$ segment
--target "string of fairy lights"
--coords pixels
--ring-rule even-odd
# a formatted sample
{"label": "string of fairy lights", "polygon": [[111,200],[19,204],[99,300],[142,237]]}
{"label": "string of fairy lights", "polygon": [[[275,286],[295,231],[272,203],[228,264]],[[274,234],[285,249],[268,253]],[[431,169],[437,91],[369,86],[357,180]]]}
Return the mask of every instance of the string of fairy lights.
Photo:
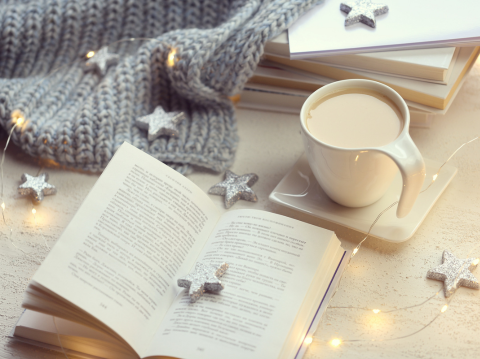
{"label": "string of fairy lights", "polygon": [[[0,177],[1,181],[0,194],[3,224],[8,228],[9,234],[7,237],[13,246],[25,256],[34,260],[38,265],[42,264],[40,260],[34,256],[26,252],[15,244],[12,237],[13,233],[13,229],[7,224],[6,215],[6,206],[4,198],[4,168],[5,154],[15,129],[18,128],[23,129],[28,123],[21,111],[15,109],[11,116],[13,125],[9,132],[3,152],[0,164]],[[330,340],[324,340],[332,346],[337,347],[343,343],[351,342],[370,341],[380,342],[385,341],[397,340],[410,337],[422,331],[428,327],[441,315],[446,312],[454,295],[446,299],[446,303],[441,307],[439,311],[429,322],[419,329],[409,334],[395,337],[379,339],[346,339],[334,338]],[[422,306],[439,296],[440,290],[433,295],[420,303],[400,308],[388,310],[383,310],[375,308],[348,306],[341,307],[331,306],[328,304],[327,308],[332,309],[353,309],[367,311],[371,312],[375,315],[384,314],[406,310]],[[398,204],[398,201],[395,201],[378,214],[378,215],[372,223],[366,235],[353,250],[349,259],[349,266],[354,256],[357,255],[362,245],[370,236],[371,231],[378,221],[385,213]],[[423,193],[429,189],[438,177],[443,167],[465,146],[479,139],[479,137],[476,137],[471,140],[464,143],[456,149],[440,167],[427,187],[419,193]],[[35,229],[43,239],[44,245],[48,252],[50,248],[40,227],[37,222],[37,211],[33,205],[31,210],[34,220]],[[176,48],[169,47],[169,52],[167,56],[167,66],[173,67],[178,60]],[[152,38],[130,38],[117,41],[107,46],[108,47],[124,42],[145,41],[159,41],[158,39]],[[62,343],[54,316],[53,321],[56,331],[58,341],[61,349],[66,358],[69,359],[66,351]],[[86,59],[91,59],[96,55],[96,51],[89,51],[85,56]],[[313,342],[313,337],[309,336],[304,339],[304,343],[308,345]],[[67,64],[50,72],[47,77],[53,75]],[[480,259],[476,258],[473,264],[478,264]],[[469,252],[469,255],[479,247],[477,246]],[[463,267],[459,269],[456,280]],[[42,169],[41,167],[37,174],[38,175]],[[330,300],[331,302],[335,293]]]}
{"label": "string of fairy lights", "polygon": [[[372,339],[346,339],[334,338],[328,341],[332,347],[338,347],[341,343],[354,342],[377,342],[397,340],[410,337],[424,330],[428,327],[441,315],[446,312],[455,293],[446,299],[446,303],[441,307],[439,311],[429,322],[419,329],[409,334],[390,338]],[[370,311],[374,314],[384,313],[385,314],[410,309],[422,306],[438,296],[441,291],[437,291],[435,294],[418,304],[408,306],[389,310],[381,310],[377,308],[346,306],[340,307],[330,306],[330,303],[334,296],[334,294],[330,300],[329,305],[327,305],[327,309],[355,309],[359,310]],[[369,228],[368,232],[351,253],[348,265],[349,266],[353,258],[358,252],[365,241],[369,238],[371,231],[380,218],[388,211],[397,205],[399,201],[395,201],[380,212]],[[443,167],[465,146],[479,139],[480,135],[459,146],[447,159],[439,168],[426,188],[420,192],[420,194],[424,193],[431,187],[438,177]],[[454,282],[456,282],[460,274],[466,265],[465,262],[458,270]],[[480,247],[480,243],[468,252],[467,258]],[[304,339],[305,344],[311,344],[313,341],[313,337],[309,336]],[[475,266],[480,263],[480,258],[475,258],[471,264]]]}
{"label": "string of fairy lights", "polygon": [[[20,128],[26,124],[25,119],[23,115],[19,110],[12,111],[12,120],[14,124],[11,129],[8,137],[2,154],[2,158],[0,163],[1,185],[0,195],[2,214],[2,219],[4,224],[8,229],[9,233],[7,237],[12,245],[26,257],[32,259],[39,265],[41,264],[41,261],[36,257],[29,254],[22,249],[16,245],[13,239],[13,228],[8,225],[5,216],[6,206],[4,198],[4,168],[5,154],[11,139],[11,137],[16,127]],[[40,236],[43,238],[44,246],[48,252],[50,248],[40,228],[37,224],[36,215],[37,212],[32,203],[32,207],[31,212],[33,214],[35,230],[39,231]]]}

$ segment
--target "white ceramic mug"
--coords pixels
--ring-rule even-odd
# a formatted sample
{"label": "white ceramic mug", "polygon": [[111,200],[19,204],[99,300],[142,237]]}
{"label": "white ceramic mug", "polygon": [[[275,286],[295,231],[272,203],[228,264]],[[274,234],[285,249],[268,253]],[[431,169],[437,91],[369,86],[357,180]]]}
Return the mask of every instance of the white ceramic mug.
{"label": "white ceramic mug", "polygon": [[[411,210],[422,187],[425,177],[425,166],[422,156],[409,135],[410,118],[408,108],[405,102],[398,93],[389,87],[378,82],[366,80],[344,80],[327,85],[319,89],[309,96],[303,105],[300,114],[303,141],[309,163],[313,173],[324,191],[333,201],[348,207],[361,207],[369,205],[380,199],[385,193],[391,184],[398,168],[403,178],[403,185],[397,209],[397,218],[406,217]],[[390,98],[399,109],[403,117],[403,128],[395,140],[385,145],[377,147],[351,148],[343,148],[327,144],[314,137],[307,128],[306,121],[309,109],[321,98],[336,91],[353,88],[367,89],[376,91]]]}

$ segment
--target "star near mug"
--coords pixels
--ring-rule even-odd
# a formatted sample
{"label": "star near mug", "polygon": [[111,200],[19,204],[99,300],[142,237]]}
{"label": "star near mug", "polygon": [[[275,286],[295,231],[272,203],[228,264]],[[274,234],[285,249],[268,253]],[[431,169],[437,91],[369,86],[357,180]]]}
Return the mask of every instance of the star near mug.
{"label": "star near mug", "polygon": [[[361,207],[369,205],[380,199],[385,193],[391,184],[398,168],[402,174],[403,186],[400,196],[397,212],[397,218],[405,217],[411,210],[421,190],[425,177],[425,166],[422,156],[409,135],[410,118],[408,108],[405,102],[398,93],[389,87],[377,82],[366,80],[344,80],[327,85],[319,89],[309,96],[301,108],[300,116],[302,137],[308,161],[314,175],[324,191],[333,201],[348,207]],[[307,117],[313,106],[326,96],[349,89],[356,89],[373,91],[390,99],[399,111],[401,119],[401,130],[397,137],[390,142],[380,146],[364,146],[360,148],[345,148],[328,144],[312,135],[307,126]]]}

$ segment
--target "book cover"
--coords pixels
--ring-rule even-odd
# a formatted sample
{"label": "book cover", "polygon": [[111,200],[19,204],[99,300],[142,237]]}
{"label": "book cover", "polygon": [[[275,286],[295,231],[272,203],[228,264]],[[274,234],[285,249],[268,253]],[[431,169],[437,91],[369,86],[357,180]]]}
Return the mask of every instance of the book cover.
{"label": "book cover", "polygon": [[449,5],[432,0],[421,0],[413,2],[398,0],[390,0],[387,4],[389,8],[388,13],[376,17],[376,28],[372,28],[361,23],[349,26],[344,25],[346,14],[340,11],[340,2],[329,0],[325,0],[296,21],[289,29],[289,38],[291,58],[296,59],[318,56],[380,51],[396,49],[435,47],[449,45],[461,46],[468,43],[468,47],[480,42],[480,24],[478,20],[478,14],[480,10],[480,3],[475,0],[465,0],[460,3]]}

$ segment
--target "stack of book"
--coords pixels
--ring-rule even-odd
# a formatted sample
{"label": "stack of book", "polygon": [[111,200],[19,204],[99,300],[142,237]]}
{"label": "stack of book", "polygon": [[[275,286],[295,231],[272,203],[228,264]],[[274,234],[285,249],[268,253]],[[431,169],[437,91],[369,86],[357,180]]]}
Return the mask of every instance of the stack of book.
{"label": "stack of book", "polygon": [[[380,24],[384,28],[367,31],[362,23],[351,29],[345,29],[342,20],[343,14],[336,8],[329,13],[336,15],[328,17],[329,7],[336,7],[336,3],[327,2],[315,8],[291,27],[288,36],[286,31],[266,44],[264,58],[242,92],[239,107],[298,113],[305,99],[314,91],[322,86],[335,81],[349,79],[366,79],[381,82],[396,90],[406,101],[410,110],[412,126],[428,127],[435,114],[445,114],[455,97],[479,54],[480,47],[477,47],[480,33],[480,27],[476,26],[461,38],[448,35],[447,30],[454,34],[459,24],[447,25],[442,38],[436,32],[428,33],[428,27],[423,22],[415,37],[423,40],[415,42],[413,35],[401,34],[396,26],[397,18],[392,16]],[[312,36],[312,34],[324,34],[326,28],[333,33],[329,36]],[[401,18],[402,9],[399,8],[396,15]]]}

